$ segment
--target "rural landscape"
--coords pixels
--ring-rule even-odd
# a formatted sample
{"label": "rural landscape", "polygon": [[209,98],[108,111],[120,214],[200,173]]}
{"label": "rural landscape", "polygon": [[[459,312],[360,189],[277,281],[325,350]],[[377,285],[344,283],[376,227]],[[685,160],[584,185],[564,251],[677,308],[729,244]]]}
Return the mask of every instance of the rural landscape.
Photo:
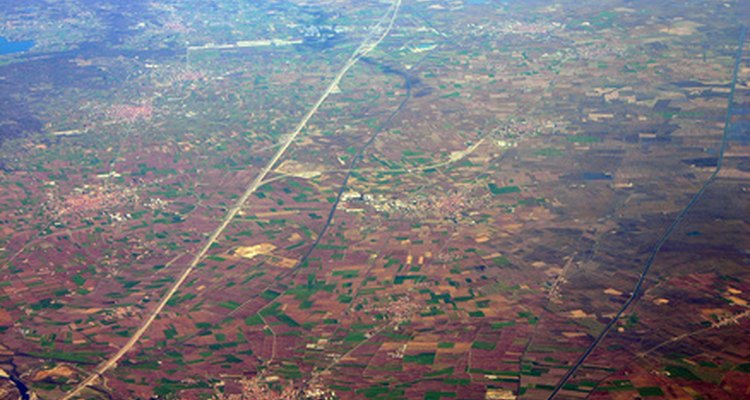
{"label": "rural landscape", "polygon": [[33,399],[318,399],[488,399],[748,399],[750,392],[750,48],[747,42],[750,8],[745,1],[543,0],[351,0],[207,1],[0,0],[0,400]]}

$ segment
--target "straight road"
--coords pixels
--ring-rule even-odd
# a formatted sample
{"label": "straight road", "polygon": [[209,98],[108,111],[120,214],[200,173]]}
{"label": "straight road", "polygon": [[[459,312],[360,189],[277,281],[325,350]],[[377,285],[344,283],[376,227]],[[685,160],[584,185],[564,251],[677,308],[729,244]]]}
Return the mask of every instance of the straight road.
{"label": "straight road", "polygon": [[115,365],[137,343],[169,301],[184,283],[190,274],[206,255],[211,246],[226,229],[234,218],[243,207],[248,198],[263,184],[265,179],[320,107],[335,89],[346,74],[359,60],[378,46],[388,34],[392,28],[401,5],[401,0],[394,0],[393,4],[360,46],[355,51],[331,82],[325,91],[297,125],[292,133],[288,135],[287,139],[247,188],[243,194],[235,204],[228,212],[219,226],[215,229],[199,252],[194,257],[192,261],[179,277],[149,316],[140,326],[127,343],[112,356],[100,364],[84,379],[74,388],[61,397],[61,400],[69,400],[78,395],[83,389],[92,384],[101,376]]}
{"label": "straight road", "polygon": [[629,306],[639,298],[645,280],[661,248],[671,236],[677,227],[684,219],[688,213],[698,201],[709,186],[716,178],[721,170],[731,125],[732,107],[739,68],[742,56],[746,32],[746,28],[743,24],[740,29],[740,37],[733,72],[723,133],[719,151],[717,166],[713,173],[704,183],[673,221],[654,246],[647,260],[631,295],[605,327],[568,371],[564,374],[547,399],[552,400],[583,364],[589,356],[619,320]]}

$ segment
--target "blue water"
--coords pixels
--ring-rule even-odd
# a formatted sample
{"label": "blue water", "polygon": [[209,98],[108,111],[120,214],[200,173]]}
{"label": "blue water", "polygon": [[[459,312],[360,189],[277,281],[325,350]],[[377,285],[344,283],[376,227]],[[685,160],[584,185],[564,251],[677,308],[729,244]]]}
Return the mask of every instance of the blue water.
{"label": "blue water", "polygon": [[30,49],[35,45],[35,41],[27,41],[11,42],[4,38],[0,36],[0,55],[16,53],[28,51]]}

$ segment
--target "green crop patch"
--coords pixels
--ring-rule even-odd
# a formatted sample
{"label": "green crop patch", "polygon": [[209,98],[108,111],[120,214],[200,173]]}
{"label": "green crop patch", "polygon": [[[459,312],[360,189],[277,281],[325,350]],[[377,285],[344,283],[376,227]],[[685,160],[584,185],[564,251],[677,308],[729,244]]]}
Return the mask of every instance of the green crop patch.
{"label": "green crop patch", "polygon": [[434,377],[444,375],[452,375],[454,371],[454,367],[450,367],[438,370],[429,372],[424,375],[426,377]]}
{"label": "green crop patch", "polygon": [[663,391],[660,387],[656,386],[652,387],[643,387],[637,388],[637,390],[640,396],[647,397],[659,397],[664,396],[664,392]]}
{"label": "green crop patch", "polygon": [[239,358],[231,354],[226,354],[228,355],[224,355],[225,359],[224,362],[229,363],[240,363],[244,362]]}
{"label": "green crop patch", "polygon": [[320,250],[345,250],[348,248],[347,246],[339,245],[324,244],[320,244],[316,247]]}
{"label": "green crop patch", "polygon": [[169,325],[171,326],[167,329],[163,330],[164,335],[166,338],[167,339],[171,339],[177,336],[177,332],[176,328],[172,325]]}
{"label": "green crop patch", "polygon": [[506,186],[500,187],[493,183],[489,183],[488,187],[490,191],[493,195],[501,195],[506,194],[517,193],[521,192],[521,189],[517,186]]}
{"label": "green crop patch", "polygon": [[284,378],[289,379],[298,379],[302,377],[302,374],[298,366],[294,364],[283,364],[279,372]]}
{"label": "green crop patch", "polygon": [[405,392],[401,389],[391,389],[386,386],[373,386],[363,389],[358,389],[355,393],[362,395],[368,399],[399,399],[403,398]]}
{"label": "green crop patch", "polygon": [[492,342],[474,341],[476,342],[473,342],[471,347],[472,349],[483,350],[494,350],[496,347],[496,343]]}
{"label": "green crop patch", "polygon": [[497,330],[502,329],[506,327],[510,327],[515,325],[517,323],[514,321],[504,321],[500,322],[495,322],[490,325],[493,330]]}
{"label": "green crop patch", "polygon": [[433,391],[429,391],[425,393],[424,398],[426,400],[439,400],[442,398],[455,398],[457,393],[453,392],[443,392]]}
{"label": "green crop patch", "polygon": [[273,303],[270,304],[270,305],[259,311],[259,314],[264,317],[273,316],[279,315],[282,311],[280,310],[281,304],[277,302]]}
{"label": "green crop patch", "polygon": [[122,361],[122,366],[125,367],[138,370],[159,370],[161,367],[158,361],[132,362],[128,360]]}
{"label": "green crop patch", "polygon": [[289,316],[283,313],[279,313],[281,314],[276,315],[276,318],[280,320],[282,322],[291,327],[299,327],[300,325],[299,323]]}
{"label": "green crop patch", "polygon": [[510,261],[505,257],[503,256],[499,256],[494,258],[493,257],[492,261],[494,265],[502,267],[510,265]]}
{"label": "green crop patch", "polygon": [[631,381],[627,380],[613,380],[609,385],[605,386],[600,386],[599,389],[610,392],[613,391],[630,391],[635,389]]}
{"label": "green crop patch", "polygon": [[302,246],[307,242],[304,241],[300,241],[296,243],[285,248],[287,250],[292,250],[298,248]]}
{"label": "green crop patch", "polygon": [[86,283],[86,279],[81,276],[80,274],[77,274],[70,278],[77,286],[82,286]]}
{"label": "green crop patch", "polygon": [[426,277],[422,275],[397,275],[394,279],[394,284],[399,285],[404,283],[405,281],[410,280],[414,281],[415,284],[421,282],[426,279]]}
{"label": "green crop patch", "polygon": [[49,298],[43,299],[36,303],[31,304],[30,308],[35,311],[38,311],[44,309],[49,309],[56,310],[64,307],[63,303],[59,303]]}
{"label": "green crop patch", "polygon": [[69,362],[78,363],[94,363],[96,359],[102,357],[103,353],[97,352],[77,352],[51,351],[47,351],[45,352],[29,352],[28,354],[35,357]]}
{"label": "green crop patch", "polygon": [[240,305],[240,303],[233,301],[224,301],[226,302],[222,302],[218,303],[219,306],[225,308],[230,309],[228,310],[233,310],[237,309]]}
{"label": "green crop patch", "polygon": [[280,294],[281,293],[268,289],[261,293],[261,297],[264,299],[268,300],[272,300],[279,296]]}
{"label": "green crop patch", "polygon": [[565,154],[562,150],[555,148],[545,148],[541,149],[535,150],[533,154],[536,156],[549,157],[559,157]]}
{"label": "green crop patch", "polygon": [[678,378],[682,379],[699,381],[701,379],[697,376],[688,368],[676,365],[669,365],[664,368],[668,373],[670,377],[674,378]]}
{"label": "green crop patch", "polygon": [[359,271],[355,270],[339,270],[337,271],[333,271],[332,275],[335,277],[341,277],[344,279],[350,279],[358,277],[358,275]]}
{"label": "green crop patch", "polygon": [[435,358],[435,352],[426,352],[413,355],[404,355],[403,360],[404,363],[415,363],[423,365],[433,365]]}
{"label": "green crop patch", "polygon": [[355,331],[353,332],[349,332],[346,337],[343,338],[344,342],[352,343],[353,342],[361,342],[367,339],[366,334],[363,332],[359,332]]}

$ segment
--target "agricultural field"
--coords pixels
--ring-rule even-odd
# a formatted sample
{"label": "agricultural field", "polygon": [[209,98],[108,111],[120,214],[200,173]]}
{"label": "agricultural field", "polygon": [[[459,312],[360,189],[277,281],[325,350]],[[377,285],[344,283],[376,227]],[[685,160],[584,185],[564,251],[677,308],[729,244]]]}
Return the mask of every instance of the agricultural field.
{"label": "agricultural field", "polygon": [[746,40],[750,9],[743,1],[586,1],[382,0],[195,1],[31,0],[0,5],[0,399],[681,399],[738,399],[750,396],[750,51]]}

